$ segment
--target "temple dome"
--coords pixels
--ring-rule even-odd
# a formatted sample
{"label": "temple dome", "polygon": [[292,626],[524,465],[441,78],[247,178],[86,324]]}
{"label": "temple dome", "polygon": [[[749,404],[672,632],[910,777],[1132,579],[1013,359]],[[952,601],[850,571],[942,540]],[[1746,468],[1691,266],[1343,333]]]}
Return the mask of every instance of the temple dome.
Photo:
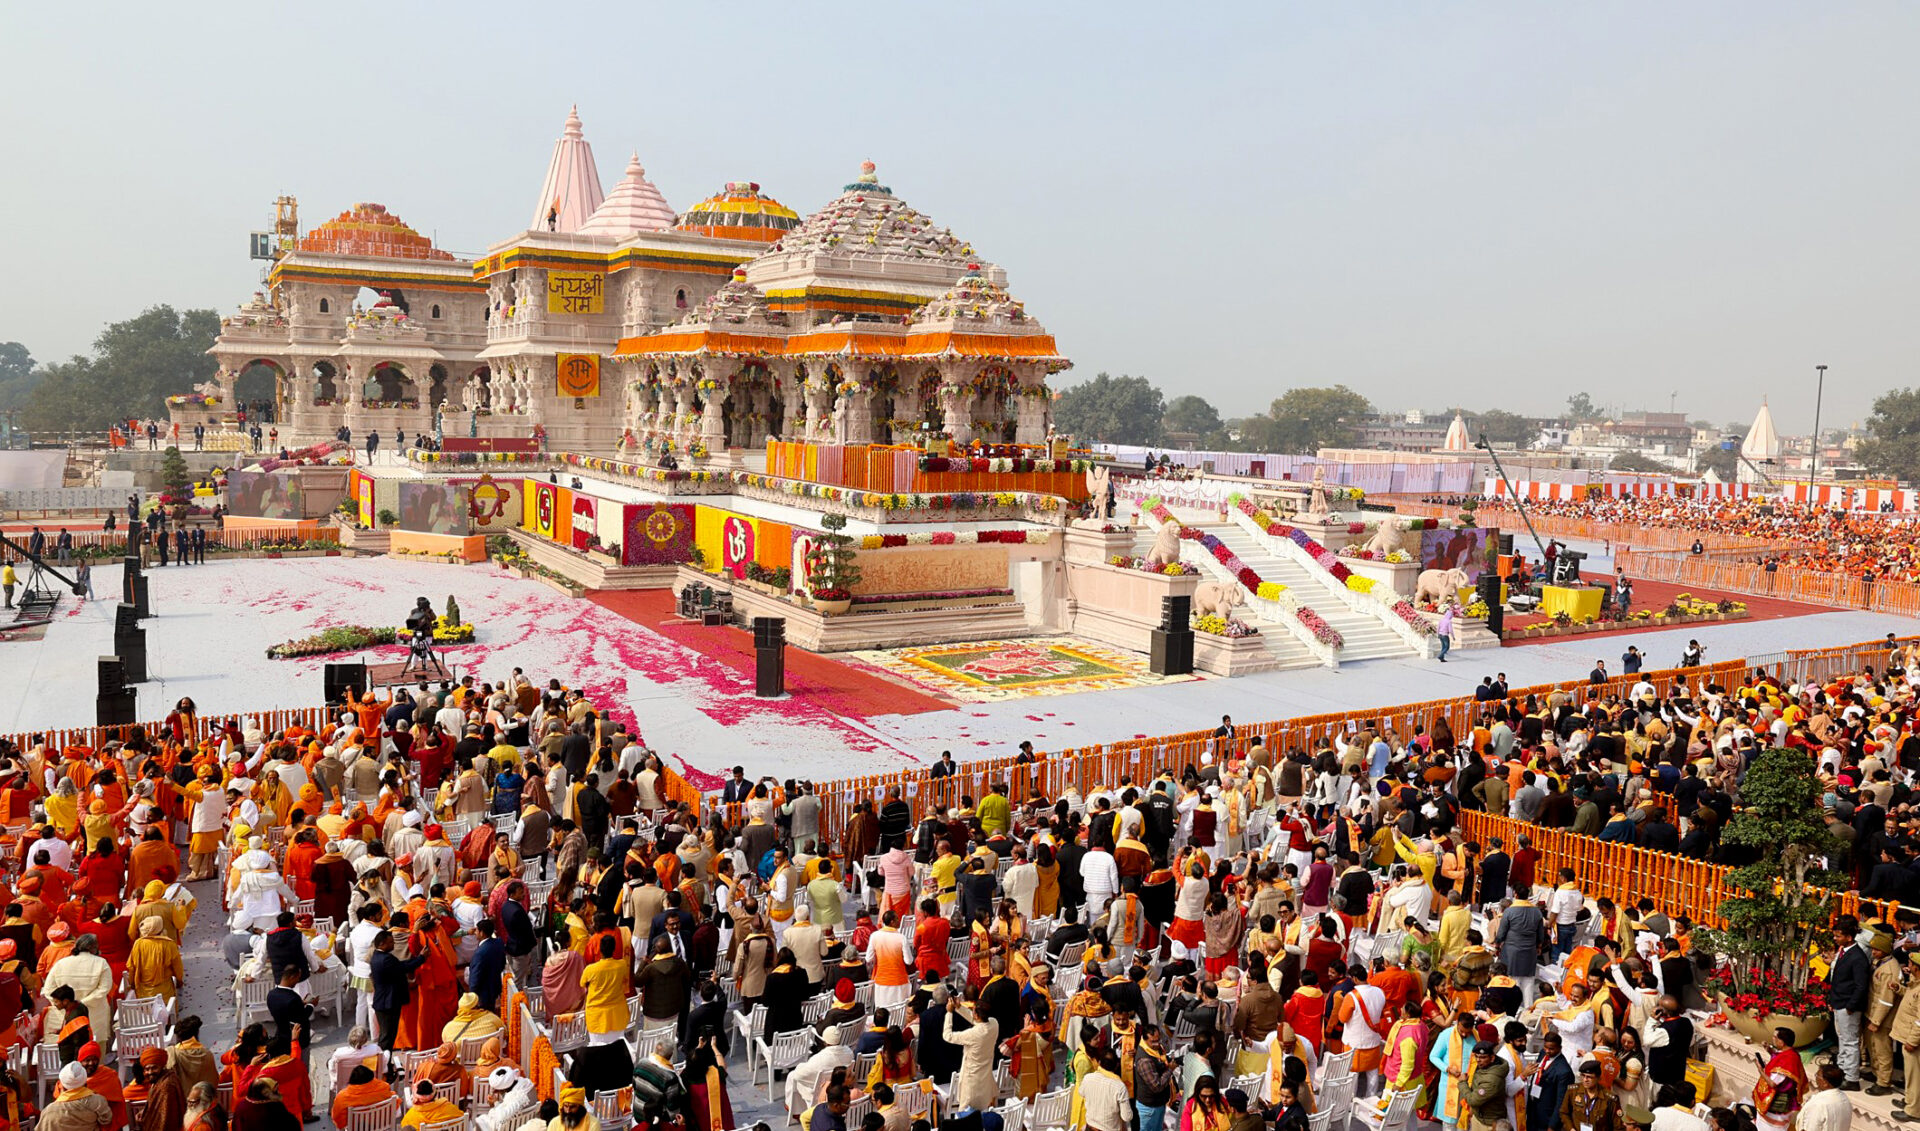
{"label": "temple dome", "polygon": [[714,327],[740,326],[744,324],[769,328],[785,327],[786,317],[771,309],[763,292],[747,281],[744,267],[736,267],[728,281],[696,308],[679,320],[681,325],[703,324]]}
{"label": "temple dome", "polygon": [[380,204],[361,202],[315,228],[299,240],[298,251],[373,257],[424,260],[453,260],[452,254],[433,247],[430,239],[420,235]]}
{"label": "temple dome", "polygon": [[1024,310],[1024,304],[1012,296],[1005,288],[985,276],[978,262],[967,262],[967,272],[945,292],[916,311],[910,320],[914,323],[945,322],[1010,323],[1037,326]]}
{"label": "temple dome", "polygon": [[758,182],[727,182],[720,192],[694,205],[681,215],[675,227],[679,230],[712,237],[759,243],[774,243],[800,223],[798,214],[777,201],[762,194]]}
{"label": "temple dome", "polygon": [[813,214],[782,239],[776,250],[786,252],[835,252],[869,256],[888,256],[960,264],[972,257],[972,247],[895,196],[890,188],[878,182],[873,161],[863,162],[859,178],[844,187],[843,194]]}
{"label": "temple dome", "polygon": [[624,178],[578,230],[582,233],[624,238],[638,232],[668,230],[676,224],[676,215],[656,186],[646,179],[644,168],[635,153],[630,159]]}

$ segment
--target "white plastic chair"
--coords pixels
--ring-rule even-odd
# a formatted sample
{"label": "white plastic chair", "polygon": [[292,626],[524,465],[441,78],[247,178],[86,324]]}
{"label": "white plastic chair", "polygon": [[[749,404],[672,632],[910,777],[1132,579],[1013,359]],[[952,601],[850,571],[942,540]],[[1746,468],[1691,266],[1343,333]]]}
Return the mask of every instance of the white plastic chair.
{"label": "white plastic chair", "polygon": [[1027,1125],[1038,1131],[1043,1131],[1064,1126],[1067,1121],[1072,1088],[1065,1088],[1052,1091],[1039,1093],[1034,1096],[1027,1117]]}
{"label": "white plastic chair", "polygon": [[349,1109],[346,1131],[397,1131],[400,1115],[400,1101],[396,1097],[377,1104]]}
{"label": "white plastic chair", "polygon": [[874,1110],[874,1103],[871,1093],[866,1093],[851,1102],[845,1118],[847,1128],[856,1128],[864,1120],[865,1116]]}
{"label": "white plastic chair", "polygon": [[1339,1114],[1340,1122],[1332,1131],[1344,1131],[1346,1121],[1354,1105],[1354,1095],[1358,1077],[1349,1070],[1343,1075],[1327,1083],[1316,1098],[1321,1111]]}
{"label": "white plastic chair", "polygon": [[820,1021],[833,1001],[829,994],[819,994],[803,1002],[802,1011],[802,1020],[806,1025],[811,1026]]}
{"label": "white plastic chair", "polygon": [[238,988],[236,996],[239,1027],[244,1028],[255,1015],[267,1016],[269,1012],[265,1001],[270,987],[265,979],[246,980],[237,979]]}
{"label": "white plastic chair", "polygon": [[763,1067],[766,1071],[768,1102],[774,1103],[774,1083],[778,1072],[790,1070],[809,1057],[812,1029],[803,1029],[774,1033],[771,1042],[755,1037]]}
{"label": "white plastic chair", "polygon": [[1377,1097],[1364,1097],[1356,1100],[1352,1107],[1352,1117],[1368,1131],[1404,1131],[1412,1116],[1419,1093],[1419,1088],[1391,1093],[1383,1109]]}
{"label": "white plastic chair", "polygon": [[582,1013],[572,1013],[554,1019],[552,1026],[552,1035],[551,1042],[556,1054],[582,1047],[588,1043],[589,1037]]}
{"label": "white plastic chair", "polygon": [[750,1013],[732,1012],[731,1021],[745,1049],[750,1079],[754,1073],[755,1045],[757,1038],[764,1031],[767,1006],[763,1003],[755,1005]]}
{"label": "white plastic chair", "polygon": [[1022,1131],[1025,1125],[1026,1103],[1016,1094],[994,1109],[1001,1116],[1003,1123],[1003,1131]]}
{"label": "white plastic chair", "polygon": [[1309,1131],[1328,1131],[1332,1113],[1332,1109],[1323,1104],[1319,1110],[1309,1116]]}
{"label": "white plastic chair", "polygon": [[632,1056],[636,1063],[652,1054],[664,1039],[672,1038],[675,1034],[676,1026],[670,1025],[664,1028],[644,1029],[632,1040]]}
{"label": "white plastic chair", "polygon": [[468,1116],[464,1113],[458,1117],[436,1122],[429,1122],[421,1124],[421,1131],[463,1131],[469,1124]]}
{"label": "white plastic chair", "polygon": [[902,1085],[896,1089],[896,1100],[905,1110],[909,1120],[924,1118],[937,1122],[938,1095],[929,1079]]}
{"label": "white plastic chair", "polygon": [[311,978],[311,986],[317,1012],[323,1005],[336,1021],[344,1023],[346,1019],[342,1013],[343,1003],[348,982],[346,967],[339,965],[332,965],[315,972]]}
{"label": "white plastic chair", "polygon": [[130,1026],[118,1029],[114,1035],[116,1053],[122,1064],[137,1064],[140,1053],[149,1047],[165,1049],[167,1045],[164,1027],[157,1022],[146,1026]]}
{"label": "white plastic chair", "polygon": [[1324,1093],[1341,1079],[1352,1075],[1351,1066],[1353,1055],[1352,1050],[1340,1053],[1327,1055],[1323,1061],[1318,1092]]}
{"label": "white plastic chair", "polygon": [[614,1131],[632,1126],[634,1121],[632,1089],[628,1086],[612,1091],[597,1092],[591,1102],[592,1111],[604,1131]]}

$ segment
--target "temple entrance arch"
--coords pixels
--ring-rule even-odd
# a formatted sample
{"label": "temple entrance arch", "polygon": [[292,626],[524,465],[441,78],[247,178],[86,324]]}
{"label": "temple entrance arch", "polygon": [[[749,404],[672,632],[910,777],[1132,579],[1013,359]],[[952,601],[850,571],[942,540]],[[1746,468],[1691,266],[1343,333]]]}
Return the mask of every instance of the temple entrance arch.
{"label": "temple entrance arch", "polygon": [[899,374],[892,365],[870,368],[867,377],[867,384],[871,391],[870,407],[874,439],[879,442],[896,441],[897,407],[896,396],[900,386]]}
{"label": "temple entrance arch", "polygon": [[232,386],[233,410],[246,412],[247,423],[272,423],[284,418],[284,399],[288,394],[285,369],[278,361],[267,358],[258,358],[248,362],[238,371]]}
{"label": "temple entrance arch", "polygon": [[941,375],[937,369],[930,369],[921,375],[917,387],[920,416],[919,423],[921,427],[937,432],[946,432],[945,412],[940,393]]}
{"label": "temple entrance arch", "polygon": [[437,408],[447,400],[448,392],[447,384],[448,374],[444,365],[436,363],[429,368],[428,408]]}
{"label": "temple entrance arch", "polygon": [[977,437],[992,442],[1012,442],[1017,416],[1010,408],[1016,392],[1017,379],[1010,369],[1000,365],[988,365],[977,374],[972,383],[975,396],[973,400]]}
{"label": "temple entrance arch", "polygon": [[329,405],[340,402],[341,394],[338,380],[339,372],[333,362],[323,360],[315,363],[312,369],[314,403],[319,406]]}
{"label": "temple entrance arch", "polygon": [[384,407],[398,407],[400,402],[413,401],[417,403],[418,391],[413,380],[399,364],[392,362],[380,362],[373,367],[362,391],[363,400],[376,403]]}

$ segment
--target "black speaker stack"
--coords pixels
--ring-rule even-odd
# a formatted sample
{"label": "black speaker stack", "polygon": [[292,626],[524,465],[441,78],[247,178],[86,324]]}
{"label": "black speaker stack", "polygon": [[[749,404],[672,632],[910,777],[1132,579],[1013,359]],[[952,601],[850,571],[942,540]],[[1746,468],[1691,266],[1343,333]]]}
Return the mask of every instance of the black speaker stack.
{"label": "black speaker stack", "polygon": [[752,626],[756,656],[756,696],[770,698],[784,695],[785,618],[775,617],[753,617]]}
{"label": "black speaker stack", "polygon": [[1162,624],[1151,633],[1150,672],[1161,675],[1185,675],[1193,672],[1194,637],[1191,625],[1191,596],[1179,595],[1162,598]]}
{"label": "black speaker stack", "polygon": [[124,682],[134,684],[145,682],[147,678],[147,653],[146,630],[139,625],[136,611],[133,605],[122,603],[115,607],[114,634],[114,648],[122,663]]}
{"label": "black speaker stack", "polygon": [[1488,612],[1486,620],[1487,626],[1497,637],[1503,629],[1504,609],[1500,601],[1500,592],[1503,579],[1491,570],[1481,573],[1477,582],[1478,598],[1486,605]]}
{"label": "black speaker stack", "polygon": [[121,600],[127,605],[132,607],[136,619],[143,619],[151,616],[148,591],[148,578],[144,575],[137,547],[130,543],[130,551],[123,560],[123,587]]}
{"label": "black speaker stack", "polygon": [[117,656],[99,656],[97,667],[98,685],[96,704],[96,726],[105,727],[132,725],[136,720],[136,690],[126,685],[125,668],[122,658]]}
{"label": "black speaker stack", "polygon": [[346,701],[343,697],[349,694],[357,702],[367,689],[366,665],[362,662],[348,663],[326,663],[323,678],[326,704],[333,705]]}

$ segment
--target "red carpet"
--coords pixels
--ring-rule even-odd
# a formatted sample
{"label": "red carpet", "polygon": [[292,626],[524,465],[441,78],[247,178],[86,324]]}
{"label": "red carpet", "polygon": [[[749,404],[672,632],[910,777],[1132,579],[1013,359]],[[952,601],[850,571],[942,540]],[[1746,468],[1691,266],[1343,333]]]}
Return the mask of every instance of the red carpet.
{"label": "red carpet", "polygon": [[[863,671],[841,661],[789,646],[786,655],[786,684],[789,695],[813,703],[843,717],[859,719],[888,714],[915,714],[956,709],[954,705]],[[589,591],[588,599],[617,614],[661,634],[677,644],[735,670],[751,683],[755,673],[755,656],[751,633],[739,627],[710,628],[682,621],[673,615],[674,597],[669,589]]]}
{"label": "red carpet", "polygon": [[[1699,600],[1718,602],[1724,598],[1746,604],[1748,621],[1780,619],[1837,611],[1826,607],[1737,593],[1726,593],[1659,581],[1633,579],[1634,609],[1662,610],[1679,594],[1684,592]],[[1717,624],[1738,624],[1746,621],[1737,620],[1720,622],[1696,622],[1684,625],[1656,625],[1622,628],[1573,636],[1553,636],[1530,639],[1508,639],[1504,646],[1565,643],[1576,640],[1691,628],[1710,628]],[[1520,616],[1509,614],[1505,619],[1505,628],[1516,628],[1544,622],[1549,618],[1536,615]]]}

